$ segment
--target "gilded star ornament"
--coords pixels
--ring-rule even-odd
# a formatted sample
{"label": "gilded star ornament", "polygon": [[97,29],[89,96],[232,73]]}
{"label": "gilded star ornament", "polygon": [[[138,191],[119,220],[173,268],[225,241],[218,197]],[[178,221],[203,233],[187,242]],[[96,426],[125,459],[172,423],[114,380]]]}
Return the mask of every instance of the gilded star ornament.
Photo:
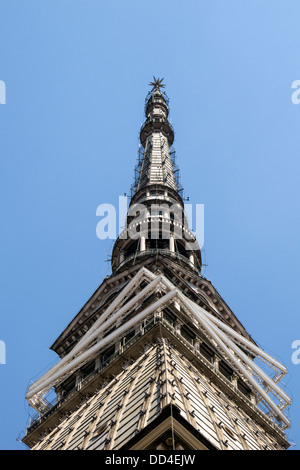
{"label": "gilded star ornament", "polygon": [[152,86],[152,90],[150,91],[159,90],[161,89],[159,88],[164,88],[165,86],[165,84],[162,84],[162,82],[164,79],[165,78],[160,79],[158,78],[156,79],[153,75],[153,82],[151,82],[148,84]]}

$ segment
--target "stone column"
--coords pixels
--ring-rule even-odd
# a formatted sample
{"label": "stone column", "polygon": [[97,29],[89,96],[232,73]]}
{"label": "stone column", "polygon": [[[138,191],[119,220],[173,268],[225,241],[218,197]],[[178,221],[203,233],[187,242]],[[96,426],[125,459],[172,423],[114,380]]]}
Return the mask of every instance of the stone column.
{"label": "stone column", "polygon": [[219,371],[219,364],[221,360],[218,356],[214,356],[214,369],[217,371]]}
{"label": "stone column", "polygon": [[235,388],[237,388],[237,383],[238,377],[236,373],[234,372],[233,371],[232,378],[232,383]]}
{"label": "stone column", "polygon": [[146,247],[146,240],[144,235],[141,235],[140,240],[140,249],[141,253],[143,251],[145,251]]}
{"label": "stone column", "polygon": [[194,345],[196,352],[200,354],[200,349],[202,341],[198,338],[195,338],[194,343]]}
{"label": "stone column", "polygon": [[179,334],[181,334],[181,329],[182,323],[180,321],[176,320],[174,324],[174,328],[176,333]]}
{"label": "stone column", "polygon": [[170,235],[169,246],[169,248],[171,252],[175,252],[175,245],[174,236],[172,235]]}

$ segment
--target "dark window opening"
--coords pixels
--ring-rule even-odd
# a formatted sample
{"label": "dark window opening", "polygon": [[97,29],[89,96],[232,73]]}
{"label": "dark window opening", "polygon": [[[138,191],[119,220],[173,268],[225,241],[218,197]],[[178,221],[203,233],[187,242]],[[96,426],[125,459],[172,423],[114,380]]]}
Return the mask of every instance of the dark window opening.
{"label": "dark window opening", "polygon": [[195,336],[190,333],[192,332],[190,332],[184,327],[182,328],[181,329],[181,334],[189,343],[193,344],[194,337]]}
{"label": "dark window opening", "polygon": [[242,381],[238,380],[237,385],[238,387],[238,391],[239,389],[243,394],[249,398],[251,393],[251,389],[244,383]]}
{"label": "dark window opening", "polygon": [[127,257],[135,253],[137,249],[138,245],[138,240],[135,240],[131,245],[126,248],[126,249],[125,257]]}
{"label": "dark window opening", "polygon": [[176,246],[179,253],[184,256],[187,257],[188,257],[187,252],[185,248],[182,244],[183,243],[178,243],[177,241],[177,246]]}
{"label": "dark window opening", "polygon": [[170,311],[171,310],[167,308],[163,310],[163,317],[170,325],[174,326],[174,323],[176,319],[176,316]]}
{"label": "dark window opening", "polygon": [[86,376],[90,374],[95,371],[95,363],[93,360],[93,362],[89,364],[89,365],[82,369],[82,375],[85,376]]}
{"label": "dark window opening", "polygon": [[114,353],[115,351],[115,347],[114,345],[110,347],[103,351],[100,357],[101,366],[107,365],[106,364]]}
{"label": "dark window opening", "polygon": [[229,366],[222,361],[219,364],[219,370],[227,379],[231,381],[232,377],[233,371]]}
{"label": "dark window opening", "polygon": [[214,353],[205,343],[201,343],[200,348],[200,353],[207,359],[211,362],[213,362]]}
{"label": "dark window opening", "polygon": [[135,335],[135,331],[134,330],[130,332],[123,338],[123,344],[125,344]]}
{"label": "dark window opening", "polygon": [[161,239],[150,239],[146,241],[146,245],[147,249],[169,249],[169,240],[167,239],[163,239],[159,238]]}

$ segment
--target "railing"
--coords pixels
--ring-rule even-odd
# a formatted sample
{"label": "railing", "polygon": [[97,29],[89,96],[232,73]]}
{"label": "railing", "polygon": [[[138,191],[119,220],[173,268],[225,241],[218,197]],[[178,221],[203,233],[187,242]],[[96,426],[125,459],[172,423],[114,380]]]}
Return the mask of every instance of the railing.
{"label": "railing", "polygon": [[[147,95],[145,99],[145,104],[144,108],[145,114],[148,104],[149,100],[152,98],[154,102],[159,102],[161,98],[157,98],[154,96],[153,95],[153,91],[150,91]],[[169,113],[170,110],[169,105],[169,98],[166,94],[165,92],[161,91],[162,97],[165,102]],[[153,96],[153,98],[151,97]]]}
{"label": "railing", "polygon": [[195,271],[198,273],[198,271],[195,266],[189,259],[177,252],[174,252],[166,249],[160,248],[154,249],[147,249],[143,251],[140,251],[130,255],[127,257],[117,266],[116,271],[120,269],[123,266],[132,260],[139,258],[143,256],[153,256],[157,254],[161,254],[161,255],[170,257],[182,261]]}
{"label": "railing", "polygon": [[155,118],[149,117],[151,118],[147,118],[147,119],[142,125],[140,131],[141,134],[142,132],[147,125],[154,123],[159,123],[164,124],[168,127],[169,127],[171,131],[173,134],[174,136],[174,129],[172,125],[167,119],[163,118]]}

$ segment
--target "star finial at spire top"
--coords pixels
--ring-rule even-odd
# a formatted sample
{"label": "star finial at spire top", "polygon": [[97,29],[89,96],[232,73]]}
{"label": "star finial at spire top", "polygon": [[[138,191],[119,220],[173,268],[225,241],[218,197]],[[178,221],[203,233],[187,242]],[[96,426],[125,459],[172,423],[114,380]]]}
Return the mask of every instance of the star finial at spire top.
{"label": "star finial at spire top", "polygon": [[165,86],[165,84],[162,84],[162,82],[164,79],[165,78],[159,79],[160,78],[156,79],[153,75],[153,82],[150,82],[149,85],[151,85],[153,87],[151,91],[158,90],[160,90],[160,88],[164,88]]}

